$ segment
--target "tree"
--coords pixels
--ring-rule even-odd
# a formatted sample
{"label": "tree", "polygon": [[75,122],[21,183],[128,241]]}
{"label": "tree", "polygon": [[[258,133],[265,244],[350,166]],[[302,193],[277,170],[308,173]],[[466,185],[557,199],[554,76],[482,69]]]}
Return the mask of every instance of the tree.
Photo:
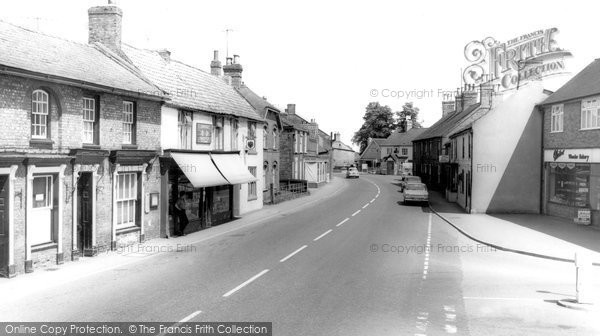
{"label": "tree", "polygon": [[390,107],[381,105],[377,102],[372,102],[367,105],[365,114],[363,117],[364,122],[360,129],[355,133],[352,139],[353,143],[360,145],[360,152],[362,153],[367,147],[369,138],[387,138],[397,126],[394,119],[394,115]]}
{"label": "tree", "polygon": [[418,107],[414,107],[413,102],[408,102],[403,105],[402,111],[396,112],[397,120],[397,127],[401,133],[406,131],[406,122],[409,118],[412,122],[412,128],[422,128],[422,126],[418,120],[419,109]]}

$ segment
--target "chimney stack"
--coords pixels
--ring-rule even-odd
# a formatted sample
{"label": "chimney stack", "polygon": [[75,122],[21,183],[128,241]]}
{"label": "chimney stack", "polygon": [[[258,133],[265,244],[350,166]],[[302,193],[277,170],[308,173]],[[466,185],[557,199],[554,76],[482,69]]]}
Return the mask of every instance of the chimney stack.
{"label": "chimney stack", "polygon": [[459,113],[463,111],[463,106],[464,108],[463,102],[463,98],[462,93],[460,89],[458,89],[456,93],[455,100],[455,109],[456,113]]}
{"label": "chimney stack", "polygon": [[462,95],[463,97],[463,109],[467,109],[471,106],[477,104],[479,96],[479,94],[476,89],[475,85],[467,85],[465,90]]}
{"label": "chimney stack", "polygon": [[444,117],[449,114],[455,111],[455,102],[453,101],[442,101],[442,117]]}
{"label": "chimney stack", "polygon": [[405,122],[406,122],[405,132],[408,132],[411,128],[412,130],[413,124],[412,119],[410,118],[406,118]]}
{"label": "chimney stack", "polygon": [[121,49],[122,27],[122,10],[111,1],[107,4],[109,5],[92,7],[88,11],[88,26],[89,28],[88,43],[92,44],[97,42],[102,44],[113,51],[118,53]]}
{"label": "chimney stack", "polygon": [[215,76],[220,77],[222,73],[221,63],[219,59],[219,54],[218,50],[214,50],[214,56],[212,61],[211,62],[210,66],[211,70],[211,74]]}
{"label": "chimney stack", "polygon": [[239,56],[234,54],[234,58],[228,57],[227,62],[225,66],[223,66],[223,71],[225,76],[231,78],[231,85],[236,88],[240,88],[242,83],[242,73],[243,69],[239,61]]}
{"label": "chimney stack", "polygon": [[287,104],[287,108],[285,110],[286,113],[291,115],[295,115],[295,111],[296,105],[294,104]]}

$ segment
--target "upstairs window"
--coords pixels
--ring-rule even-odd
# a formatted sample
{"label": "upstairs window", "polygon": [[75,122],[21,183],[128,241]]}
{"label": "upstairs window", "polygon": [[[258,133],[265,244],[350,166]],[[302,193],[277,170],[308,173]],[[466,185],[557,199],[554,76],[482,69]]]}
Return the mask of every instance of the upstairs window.
{"label": "upstairs window", "polygon": [[278,142],[278,133],[277,128],[274,128],[272,132],[273,141],[272,142],[272,148],[275,150],[277,150],[279,145]]}
{"label": "upstairs window", "polygon": [[82,142],[85,144],[98,144],[98,112],[96,106],[96,99],[92,98],[83,98],[83,129]]}
{"label": "upstairs window", "polygon": [[561,104],[559,105],[553,105],[551,111],[551,132],[562,132],[563,130],[563,105]]}
{"label": "upstairs window", "polygon": [[35,90],[32,95],[32,106],[31,129],[31,135],[32,139],[47,139],[49,134],[49,94],[42,90]]}
{"label": "upstairs window", "polygon": [[179,141],[179,149],[192,149],[192,122],[193,124],[192,112],[184,111],[179,111],[178,119]]}
{"label": "upstairs window", "polygon": [[248,125],[248,139],[256,139],[256,123],[254,122],[250,122],[249,120]]}
{"label": "upstairs window", "polygon": [[596,98],[584,100],[582,101],[581,120],[581,129],[591,129],[600,128],[600,97],[596,97]]}
{"label": "upstairs window", "polygon": [[224,132],[223,130],[224,118],[222,117],[213,116],[214,142],[214,149],[217,150],[224,150]]}
{"label": "upstairs window", "polygon": [[408,148],[402,148],[402,155],[404,156],[408,156]]}
{"label": "upstairs window", "polygon": [[268,131],[267,126],[264,126],[263,131],[263,148],[265,151],[268,147]]}
{"label": "upstairs window", "polygon": [[125,101],[123,103],[123,144],[135,144],[135,107],[133,102]]}
{"label": "upstairs window", "polygon": [[230,119],[231,135],[231,149],[234,150],[238,150],[238,136],[239,132],[238,130],[239,126],[238,124],[238,120],[234,119]]}
{"label": "upstairs window", "polygon": [[[249,182],[248,185],[248,200],[252,200],[257,199],[257,182],[255,181],[253,182]],[[255,177],[257,176],[257,167],[255,166],[249,166],[248,168],[250,173]]]}

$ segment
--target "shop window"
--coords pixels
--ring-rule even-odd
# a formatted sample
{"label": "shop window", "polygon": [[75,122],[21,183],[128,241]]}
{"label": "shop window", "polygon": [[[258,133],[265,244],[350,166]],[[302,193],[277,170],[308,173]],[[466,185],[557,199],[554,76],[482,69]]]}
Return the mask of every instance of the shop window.
{"label": "shop window", "polygon": [[569,206],[580,207],[586,207],[590,205],[590,164],[560,163],[550,163],[549,190],[549,202],[561,204]]}
{"label": "shop window", "polygon": [[83,98],[83,137],[82,142],[85,144],[98,144],[98,120],[99,122],[97,107],[96,103],[96,99],[92,98]]}
{"label": "shop window", "polygon": [[179,111],[178,118],[179,143],[179,149],[192,149],[192,129],[193,117],[192,112],[186,111]]}
{"label": "shop window", "polygon": [[563,130],[563,126],[564,106],[561,104],[557,105],[553,105],[551,109],[551,132],[562,132]]}
{"label": "shop window", "polygon": [[581,129],[589,129],[600,128],[600,97],[584,100],[582,101],[581,120]]}
{"label": "shop window", "polygon": [[137,183],[137,173],[118,173],[116,180],[116,195],[117,207],[116,211],[117,221],[117,228],[123,228],[135,226],[137,225],[136,217],[137,213],[138,196]]}
{"label": "shop window", "polygon": [[32,105],[31,128],[31,135],[32,139],[45,139],[49,138],[49,97],[48,93],[42,90],[35,90],[32,95]]}
{"label": "shop window", "polygon": [[134,102],[124,101],[123,104],[123,144],[135,144],[135,134],[136,130],[135,119],[135,106]]}
{"label": "shop window", "polygon": [[[254,182],[252,182],[248,183],[248,200],[253,200],[257,198],[257,184],[255,180]],[[257,167],[255,166],[249,166],[248,168],[250,173],[255,177],[257,176]]]}

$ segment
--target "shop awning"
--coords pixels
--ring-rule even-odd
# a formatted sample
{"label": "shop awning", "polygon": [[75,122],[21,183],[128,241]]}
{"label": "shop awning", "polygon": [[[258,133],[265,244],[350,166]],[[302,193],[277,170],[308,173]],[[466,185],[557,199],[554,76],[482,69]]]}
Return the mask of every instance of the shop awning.
{"label": "shop awning", "polygon": [[192,185],[196,188],[224,185],[230,184],[223,176],[216,167],[208,153],[171,153],[171,157],[172,157],[189,180]]}
{"label": "shop awning", "polygon": [[258,180],[249,171],[239,154],[215,154],[214,152],[211,156],[215,164],[224,177],[228,180],[230,184],[238,184],[252,182]]}

